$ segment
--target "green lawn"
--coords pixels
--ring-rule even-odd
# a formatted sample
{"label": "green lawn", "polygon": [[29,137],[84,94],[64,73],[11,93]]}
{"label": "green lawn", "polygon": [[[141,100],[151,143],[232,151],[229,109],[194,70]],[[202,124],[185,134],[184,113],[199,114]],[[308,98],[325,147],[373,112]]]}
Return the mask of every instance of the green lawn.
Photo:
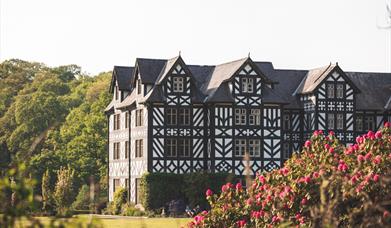
{"label": "green lawn", "polygon": [[[97,227],[111,227],[115,228],[119,227],[134,228],[171,228],[184,227],[191,220],[188,218],[137,218],[118,216],[93,216],[92,218],[93,224],[97,225]],[[54,224],[58,225],[61,221],[66,227],[80,227],[81,224],[83,228],[84,227],[91,222],[91,217],[88,215],[81,215],[68,219],[61,219]],[[45,227],[49,227],[51,219],[48,217],[36,217]],[[17,223],[16,227],[24,227],[31,223],[23,219],[21,223]]]}

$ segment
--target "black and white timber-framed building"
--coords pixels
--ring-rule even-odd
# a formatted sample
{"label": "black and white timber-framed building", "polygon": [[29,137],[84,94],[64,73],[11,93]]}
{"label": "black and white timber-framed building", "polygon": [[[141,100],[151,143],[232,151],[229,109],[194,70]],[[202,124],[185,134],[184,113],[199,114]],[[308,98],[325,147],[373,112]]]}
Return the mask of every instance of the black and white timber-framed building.
{"label": "black and white timber-framed building", "polygon": [[250,165],[253,173],[280,167],[293,151],[299,151],[302,144],[315,129],[333,130],[338,138],[345,144],[353,143],[356,136],[368,130],[375,130],[381,126],[383,122],[391,120],[391,73],[344,72],[338,64],[332,64],[312,70],[295,70],[275,69],[271,62],[255,62],[249,57],[215,66],[207,65],[202,66],[186,64],[180,55],[171,59],[149,59],[137,58],[134,67],[114,66],[110,88],[113,98],[105,111],[108,118],[109,200],[113,200],[113,192],[120,186],[130,189],[130,201],[139,203],[138,191],[141,175],[146,172],[158,172],[185,173],[206,170],[210,172],[231,172],[241,176],[244,171],[244,156],[247,152],[250,157]]}

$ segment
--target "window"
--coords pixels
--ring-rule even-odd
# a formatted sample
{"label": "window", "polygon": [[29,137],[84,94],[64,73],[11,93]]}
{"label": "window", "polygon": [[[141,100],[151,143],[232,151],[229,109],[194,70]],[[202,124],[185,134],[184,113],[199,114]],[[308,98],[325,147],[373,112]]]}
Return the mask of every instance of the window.
{"label": "window", "polygon": [[119,130],[120,128],[120,116],[122,115],[118,114],[115,114],[114,117],[114,130]]}
{"label": "window", "polygon": [[141,81],[139,78],[137,81],[137,94],[141,94],[142,88]]}
{"label": "window", "polygon": [[184,88],[183,90],[183,77],[173,77],[173,92],[183,92]]}
{"label": "window", "polygon": [[126,141],[125,144],[125,159],[127,159],[129,155],[129,141]]}
{"label": "window", "polygon": [[235,142],[235,155],[238,156],[244,156],[246,151],[246,140],[244,139],[236,139]]}
{"label": "window", "polygon": [[188,108],[180,108],[179,111],[178,124],[181,125],[190,125],[190,109]]}
{"label": "window", "polygon": [[254,89],[253,88],[254,84],[253,86],[253,78],[251,78],[243,77],[241,81],[242,81],[242,92],[247,93],[253,93]]}
{"label": "window", "polygon": [[138,158],[143,157],[143,140],[141,139],[139,140],[135,140],[135,157]]}
{"label": "window", "polygon": [[344,91],[343,87],[344,88],[343,84],[337,84],[336,89],[336,97],[340,99],[343,98]]}
{"label": "window", "polygon": [[260,140],[250,139],[249,142],[249,156],[252,157],[259,157],[260,155],[260,149],[261,151],[260,144]]}
{"label": "window", "polygon": [[190,155],[190,139],[179,139],[178,142],[178,157],[189,157]]}
{"label": "window", "polygon": [[260,120],[261,118],[260,113],[260,109],[252,109],[250,110],[249,121],[249,125],[260,125]]}
{"label": "window", "polygon": [[344,123],[343,114],[339,113],[337,115],[337,128],[338,130],[342,130],[344,126]]}
{"label": "window", "polygon": [[327,97],[329,98],[333,98],[335,97],[334,94],[335,93],[334,88],[334,84],[327,84]]}
{"label": "window", "polygon": [[284,143],[283,146],[283,159],[289,159],[290,157],[290,152],[289,145],[288,143]]}
{"label": "window", "polygon": [[115,192],[120,186],[120,179],[113,179],[113,193],[115,193]]}
{"label": "window", "polygon": [[245,125],[246,123],[246,109],[235,109],[235,124],[238,125]]}
{"label": "window", "polygon": [[136,111],[136,126],[142,126],[143,120],[143,110],[141,109],[137,110]]}
{"label": "window", "polygon": [[327,114],[328,128],[330,130],[334,129],[334,121],[335,123],[334,118],[334,114]]}
{"label": "window", "polygon": [[375,123],[374,116],[365,116],[365,127],[366,127],[365,131],[372,130],[376,130],[374,129],[375,127]]}
{"label": "window", "polygon": [[283,130],[287,131],[290,130],[291,126],[290,117],[287,113],[287,115],[283,115]]}
{"label": "window", "polygon": [[125,116],[125,128],[129,128],[129,123],[130,125],[129,118],[130,116],[128,111],[127,113],[126,111]]}
{"label": "window", "polygon": [[114,143],[113,144],[113,160],[121,159],[120,158],[120,143],[118,142]]}
{"label": "window", "polygon": [[177,123],[177,110],[173,108],[168,108],[167,111],[167,125],[176,125]]}
{"label": "window", "polygon": [[356,130],[359,131],[363,131],[363,116],[359,115],[358,115],[356,119]]}
{"label": "window", "polygon": [[166,156],[169,157],[176,157],[177,155],[177,140],[175,139],[166,139]]}

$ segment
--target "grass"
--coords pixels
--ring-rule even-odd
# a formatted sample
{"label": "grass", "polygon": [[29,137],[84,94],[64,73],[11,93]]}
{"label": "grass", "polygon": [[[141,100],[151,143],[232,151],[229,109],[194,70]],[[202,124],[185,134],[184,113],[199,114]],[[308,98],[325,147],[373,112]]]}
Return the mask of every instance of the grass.
{"label": "grass", "polygon": [[[184,227],[191,220],[188,218],[139,218],[119,216],[94,216],[90,217],[89,215],[78,215],[77,217],[73,217],[69,219],[59,219],[53,224],[57,226],[62,223],[66,227],[87,227],[91,222],[98,227],[111,227],[142,228],[173,228]],[[51,217],[35,217],[46,227],[50,227],[51,221]],[[17,223],[15,227],[25,227],[31,224],[28,220],[25,219],[18,223]]]}

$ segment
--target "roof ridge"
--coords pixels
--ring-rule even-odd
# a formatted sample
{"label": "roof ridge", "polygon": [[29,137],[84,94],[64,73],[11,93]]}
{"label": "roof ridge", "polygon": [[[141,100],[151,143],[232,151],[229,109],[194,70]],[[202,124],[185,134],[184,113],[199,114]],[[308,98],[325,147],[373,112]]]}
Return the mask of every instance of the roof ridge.
{"label": "roof ridge", "polygon": [[[330,64],[325,68],[327,69],[323,70],[323,72],[318,76],[314,82],[315,83],[328,71],[332,64],[331,65],[331,61]],[[316,68],[319,69],[321,68]],[[315,68],[314,70],[316,70]]]}
{"label": "roof ridge", "polygon": [[243,58],[235,60],[228,62],[223,63],[215,65],[215,67],[220,66],[227,65],[225,64],[230,64],[236,62],[242,61],[247,59],[250,57],[246,57],[244,58]]}

